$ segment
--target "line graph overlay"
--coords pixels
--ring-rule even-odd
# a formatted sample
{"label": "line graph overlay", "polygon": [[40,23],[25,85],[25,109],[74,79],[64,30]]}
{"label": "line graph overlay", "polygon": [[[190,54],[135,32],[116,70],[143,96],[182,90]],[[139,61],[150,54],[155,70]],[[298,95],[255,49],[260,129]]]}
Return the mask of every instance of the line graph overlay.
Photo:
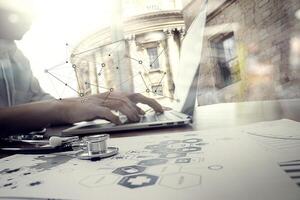
{"label": "line graph overlay", "polygon": [[[60,99],[62,99],[63,93],[65,91],[66,87],[76,93],[79,97],[83,97],[91,91],[90,87],[95,87],[103,89],[109,91],[107,98],[115,89],[114,87],[104,86],[99,84],[99,78],[100,78],[107,75],[107,73],[120,73],[119,66],[113,64],[111,59],[113,55],[117,49],[120,45],[122,41],[130,41],[126,39],[122,39],[95,47],[71,54],[70,53],[70,44],[68,43],[65,44],[66,48],[66,54],[69,54],[64,61],[45,70],[45,73],[60,83],[65,86],[61,95],[56,89],[56,92]],[[134,73],[124,80],[116,85],[120,87],[127,82],[131,80],[135,80],[139,75],[141,79],[141,84],[137,84],[137,87],[145,87],[138,89],[142,93],[152,94],[167,98],[173,100],[180,101],[174,98],[167,95],[159,94],[157,90],[163,83],[163,81],[167,75],[167,71],[163,72],[164,73],[158,71],[158,73],[162,73],[160,77],[158,82],[154,83],[150,75],[151,69],[153,64],[158,61],[159,57],[169,49],[166,47],[161,50],[155,59],[151,62],[149,62],[149,67],[145,66],[144,54],[137,52],[135,52],[142,55],[131,55],[125,54],[122,58],[118,58],[118,63],[122,62],[126,59],[128,59],[135,63],[131,65],[132,69],[136,69],[137,73]],[[114,45],[104,54],[101,54],[101,60],[86,60],[87,66],[92,63],[95,67],[96,75],[98,78],[97,83],[82,79],[84,76],[80,73],[86,73],[90,69],[83,70],[82,66],[77,66],[77,64],[72,62],[70,59],[79,58],[79,59],[85,56],[89,53],[95,51],[99,49],[105,48],[110,45]],[[60,72],[59,77],[53,70],[57,71],[68,68],[72,68],[75,74],[74,79],[65,74],[61,73]],[[71,80],[77,80],[77,87],[71,86],[66,79]],[[107,72],[105,68],[110,69]],[[81,80],[81,85],[78,81]],[[84,85],[89,86],[84,88]],[[53,86],[55,84],[51,83]],[[64,76],[63,78],[60,76]]]}

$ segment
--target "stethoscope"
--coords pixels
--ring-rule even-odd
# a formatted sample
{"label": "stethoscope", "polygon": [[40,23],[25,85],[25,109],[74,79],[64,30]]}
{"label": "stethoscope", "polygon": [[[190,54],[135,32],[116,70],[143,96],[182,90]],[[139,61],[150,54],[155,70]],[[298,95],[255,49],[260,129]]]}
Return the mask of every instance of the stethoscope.
{"label": "stethoscope", "polygon": [[109,139],[109,135],[107,134],[99,134],[101,135],[97,135],[87,136],[83,138],[83,145],[86,146],[86,149],[79,152],[76,155],[77,158],[85,160],[98,159],[106,158],[109,157],[113,156],[117,154],[119,150],[117,147],[108,147],[107,144],[107,140]]}
{"label": "stethoscope", "polygon": [[60,137],[54,136],[47,140],[42,139],[36,135],[34,136],[40,139],[24,137],[9,137],[7,144],[11,144],[18,145],[18,147],[13,147],[9,146],[5,147],[0,147],[0,153],[17,154],[45,154],[61,152],[68,151],[76,151],[75,156],[80,159],[86,160],[101,159],[113,156],[117,154],[119,150],[117,147],[107,147],[107,141],[109,138],[109,134],[99,134],[101,135],[96,135],[86,136],[80,139],[78,136],[72,137]]}

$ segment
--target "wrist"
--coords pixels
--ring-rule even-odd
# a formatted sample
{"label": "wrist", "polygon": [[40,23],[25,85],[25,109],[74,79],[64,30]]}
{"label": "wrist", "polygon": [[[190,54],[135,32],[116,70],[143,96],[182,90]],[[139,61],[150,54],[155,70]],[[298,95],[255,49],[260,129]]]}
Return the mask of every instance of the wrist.
{"label": "wrist", "polygon": [[52,108],[54,112],[53,111],[54,117],[54,124],[62,124],[69,123],[67,119],[68,107],[67,107],[65,102],[63,101],[65,100],[58,100],[54,102],[53,107],[54,108]]}

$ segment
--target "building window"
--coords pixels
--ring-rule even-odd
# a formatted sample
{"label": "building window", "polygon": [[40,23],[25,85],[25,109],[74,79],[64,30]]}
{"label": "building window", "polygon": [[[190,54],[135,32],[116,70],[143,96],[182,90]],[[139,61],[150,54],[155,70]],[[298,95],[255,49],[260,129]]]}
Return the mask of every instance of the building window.
{"label": "building window", "polygon": [[159,85],[152,85],[151,88],[154,95],[158,95],[163,96],[163,87],[160,83]]}
{"label": "building window", "polygon": [[159,63],[158,56],[158,52],[157,47],[153,47],[151,48],[147,48],[147,52],[149,57],[150,67],[152,69],[158,69],[160,68]]}
{"label": "building window", "polygon": [[217,70],[219,73],[219,77],[217,77],[217,79],[216,83],[217,87],[222,88],[234,83],[240,80],[240,73],[236,51],[236,45],[233,32],[225,35],[223,34],[219,36],[215,39],[212,42],[212,46],[216,56],[216,62]]}

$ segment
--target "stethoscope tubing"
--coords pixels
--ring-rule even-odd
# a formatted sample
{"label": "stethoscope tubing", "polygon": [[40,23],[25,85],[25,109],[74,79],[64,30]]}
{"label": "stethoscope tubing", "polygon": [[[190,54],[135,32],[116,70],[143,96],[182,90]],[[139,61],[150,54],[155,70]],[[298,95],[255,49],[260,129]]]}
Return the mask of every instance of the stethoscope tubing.
{"label": "stethoscope tubing", "polygon": [[0,153],[19,154],[46,154],[55,153],[59,152],[72,151],[72,147],[70,146],[63,146],[55,147],[47,146],[44,146],[40,147],[8,147],[0,148]]}

